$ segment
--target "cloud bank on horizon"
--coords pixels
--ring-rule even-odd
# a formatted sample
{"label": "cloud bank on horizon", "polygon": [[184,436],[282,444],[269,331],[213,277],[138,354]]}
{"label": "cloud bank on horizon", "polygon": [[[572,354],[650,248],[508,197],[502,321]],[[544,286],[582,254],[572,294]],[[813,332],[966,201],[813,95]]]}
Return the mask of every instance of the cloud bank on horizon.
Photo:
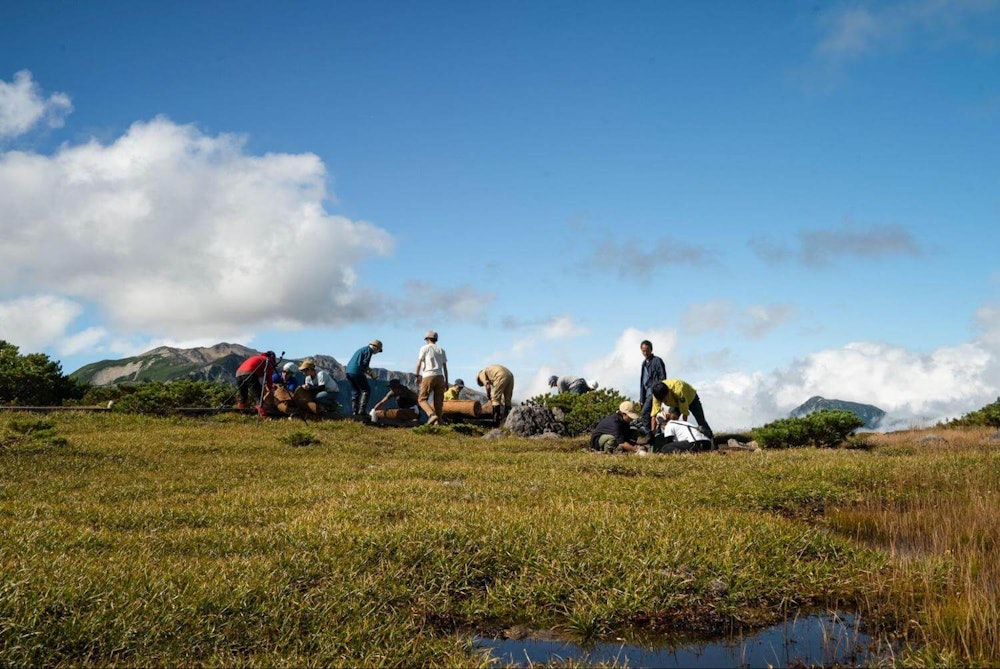
{"label": "cloud bank on horizon", "polygon": [[[477,361],[506,363],[518,377],[516,400],[547,392],[550,374],[578,374],[634,397],[639,389],[639,341],[651,339],[670,373],[696,385],[715,430],[741,429],[780,417],[813,395],[873,404],[888,412],[886,428],[924,425],[972,411],[1000,396],[1000,306],[986,302],[972,315],[942,311],[942,318],[969,321],[970,338],[921,351],[877,340],[862,329],[854,340],[804,353],[792,350],[781,362],[764,366],[740,358],[741,344],[765,345],[778,331],[809,328],[808,306],[775,294],[751,304],[720,293],[688,297],[683,283],[657,283],[665,266],[683,275],[725,268],[724,249],[658,229],[640,248],[627,237],[602,236],[600,247],[579,255],[588,275],[592,267],[640,292],[655,285],[642,307],[617,311],[617,336],[595,347],[577,346],[594,337],[603,315],[586,314],[559,302],[548,305],[549,315],[505,315],[494,308],[506,288],[492,276],[482,281],[417,274],[388,289],[362,279],[364,267],[385,268],[401,251],[402,229],[332,213],[329,169],[318,153],[254,153],[247,135],[205,132],[196,124],[175,122],[165,115],[131,121],[116,137],[65,142],[46,152],[34,148],[33,137],[46,137],[73,122],[71,92],[47,92],[28,69],[0,76],[0,268],[0,336],[26,350],[48,350],[67,356],[107,352],[128,356],[163,344],[183,347],[233,341],[249,344],[260,330],[308,331],[313,328],[389,324],[427,328],[423,323],[449,322],[474,328]],[[991,2],[926,2],[840,7],[822,12],[811,64],[842,81],[863,60],[932,42],[988,51],[997,47],[976,25],[976,19],[996,5]],[[930,262],[937,251],[910,227],[895,223],[859,224],[850,217],[838,225],[800,225],[779,235],[753,229],[732,242],[763,263],[804,272],[903,258]],[[690,348],[691,340],[720,340],[718,347]],[[480,254],[473,235],[466,254]],[[677,327],[648,326],[666,320]]]}

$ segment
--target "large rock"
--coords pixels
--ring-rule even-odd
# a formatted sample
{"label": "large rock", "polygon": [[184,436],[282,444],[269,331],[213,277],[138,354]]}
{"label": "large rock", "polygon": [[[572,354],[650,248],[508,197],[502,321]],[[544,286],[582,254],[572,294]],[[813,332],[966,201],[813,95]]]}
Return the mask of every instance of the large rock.
{"label": "large rock", "polygon": [[562,436],[566,435],[566,426],[558,420],[550,407],[526,405],[513,407],[506,419],[504,427],[517,436],[526,437],[543,434],[547,432]]}

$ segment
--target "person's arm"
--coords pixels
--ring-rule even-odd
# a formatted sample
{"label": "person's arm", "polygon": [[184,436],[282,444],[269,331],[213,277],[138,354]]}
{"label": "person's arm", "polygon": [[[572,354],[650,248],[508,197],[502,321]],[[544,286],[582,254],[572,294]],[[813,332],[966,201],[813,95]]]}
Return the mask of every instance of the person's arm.
{"label": "person's arm", "polygon": [[663,362],[662,358],[656,357],[654,360],[654,365],[656,368],[655,372],[658,376],[657,380],[662,381],[666,379],[667,375],[665,367],[665,363]]}
{"label": "person's arm", "polygon": [[447,362],[445,361],[442,365],[444,376],[445,385],[448,386],[448,373]]}
{"label": "person's arm", "polygon": [[387,395],[374,406],[372,410],[377,410],[384,406],[392,396],[391,390]]}

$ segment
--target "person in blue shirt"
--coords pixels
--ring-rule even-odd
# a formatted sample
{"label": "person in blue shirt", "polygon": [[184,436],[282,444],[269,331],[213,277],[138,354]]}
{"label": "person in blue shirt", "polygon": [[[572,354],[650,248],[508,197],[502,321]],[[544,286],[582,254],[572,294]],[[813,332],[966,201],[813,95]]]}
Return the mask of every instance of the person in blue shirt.
{"label": "person in blue shirt", "polygon": [[643,340],[640,346],[644,359],[641,370],[639,402],[641,409],[641,425],[643,430],[651,430],[655,428],[652,422],[653,387],[666,379],[667,375],[664,362],[660,357],[653,355],[653,344],[648,340]]}
{"label": "person in blue shirt", "polygon": [[353,355],[345,368],[345,372],[352,389],[352,416],[363,417],[367,415],[367,406],[371,391],[368,381],[368,377],[374,378],[374,374],[371,370],[371,359],[374,354],[381,353],[383,349],[381,340],[376,339],[365,346],[358,349]]}

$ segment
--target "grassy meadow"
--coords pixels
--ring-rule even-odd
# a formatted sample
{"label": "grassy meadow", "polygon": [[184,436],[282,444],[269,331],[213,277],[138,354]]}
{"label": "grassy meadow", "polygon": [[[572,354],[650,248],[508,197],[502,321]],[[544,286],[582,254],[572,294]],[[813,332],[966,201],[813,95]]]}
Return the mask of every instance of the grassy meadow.
{"label": "grassy meadow", "polygon": [[686,632],[711,634],[753,628],[822,608],[859,613],[894,645],[888,660],[906,666],[1000,664],[1000,570],[996,556],[1000,525],[1000,443],[988,439],[994,430],[935,430],[945,442],[920,442],[926,431],[868,436],[858,449],[630,457],[585,453],[583,440],[482,439],[443,431],[437,435],[333,421],[312,425],[232,416],[205,419],[73,414],[46,417],[0,414],[0,664],[395,666],[487,666],[472,648],[472,637],[516,626],[571,634],[579,639]]}

